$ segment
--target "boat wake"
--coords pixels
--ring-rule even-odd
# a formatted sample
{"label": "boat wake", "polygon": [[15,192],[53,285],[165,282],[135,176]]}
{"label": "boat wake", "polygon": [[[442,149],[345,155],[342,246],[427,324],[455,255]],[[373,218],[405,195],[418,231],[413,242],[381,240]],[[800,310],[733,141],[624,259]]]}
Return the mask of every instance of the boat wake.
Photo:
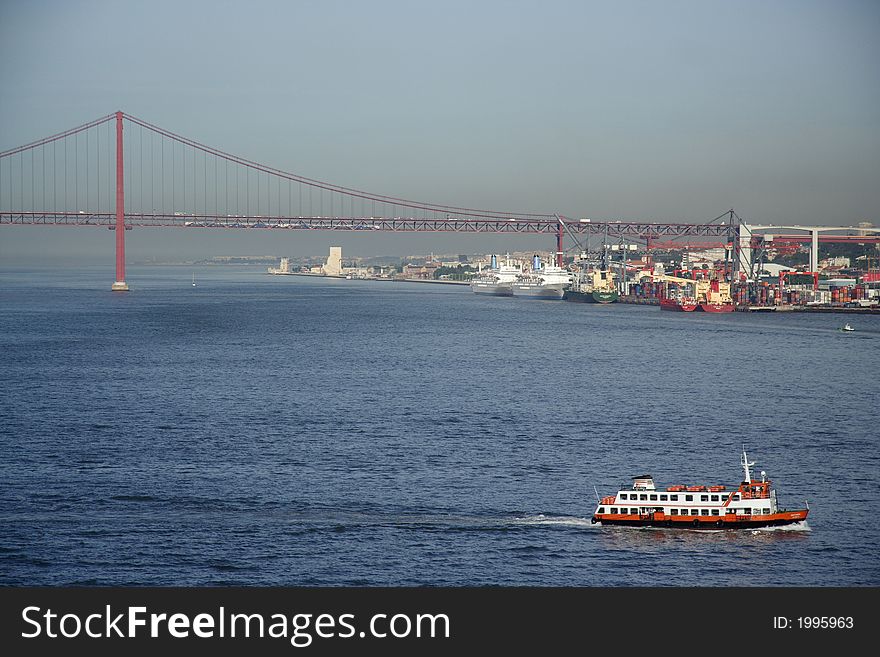
{"label": "boat wake", "polygon": [[594,528],[599,526],[591,523],[590,518],[567,516],[549,516],[542,514],[532,516],[518,517],[513,520],[513,523],[519,525],[542,525],[561,526],[584,527]]}
{"label": "boat wake", "polygon": [[599,527],[592,524],[589,517],[537,514],[520,516],[511,514],[467,515],[436,513],[426,510],[421,512],[384,514],[386,513],[346,511],[333,511],[317,513],[285,512],[283,517],[290,523],[301,525],[330,525],[340,528],[356,528],[374,525],[388,527],[413,528],[443,528],[463,530],[504,530],[513,527],[547,526],[576,527]]}
{"label": "boat wake", "polygon": [[759,534],[771,532],[808,532],[812,531],[811,527],[807,524],[806,520],[802,522],[794,523],[789,525],[757,528],[753,530],[749,530],[754,534]]}

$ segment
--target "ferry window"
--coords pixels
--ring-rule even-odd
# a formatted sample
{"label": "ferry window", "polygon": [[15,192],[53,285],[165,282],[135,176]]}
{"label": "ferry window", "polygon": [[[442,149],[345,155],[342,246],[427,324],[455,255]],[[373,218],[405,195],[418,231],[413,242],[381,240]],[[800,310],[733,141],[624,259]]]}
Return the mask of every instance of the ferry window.
{"label": "ferry window", "polygon": [[598,513],[603,514],[605,513],[604,507],[599,507],[598,512]]}
{"label": "ferry window", "polygon": [[719,510],[717,509],[713,509],[712,508],[711,513],[714,516],[718,516],[719,514]]}
{"label": "ferry window", "polygon": [[751,508],[747,508],[743,509],[743,514],[747,515],[751,515]]}
{"label": "ferry window", "polygon": [[700,497],[700,501],[709,501],[709,496],[707,495],[701,495]]}
{"label": "ferry window", "polygon": [[673,508],[670,512],[670,515],[678,515],[678,509]]}
{"label": "ferry window", "polygon": [[660,497],[660,501],[667,501],[668,496],[664,494],[661,494]]}
{"label": "ferry window", "polygon": [[641,494],[640,497],[641,500],[647,500],[647,495],[645,494]]}
{"label": "ferry window", "polygon": [[727,508],[726,511],[727,514],[735,514],[736,512],[736,510],[732,508]]}
{"label": "ferry window", "polygon": [[617,514],[618,510],[617,508],[613,507],[610,509],[610,513],[613,514]]}
{"label": "ferry window", "polygon": [[695,509],[691,509],[691,514],[689,515],[695,516],[699,515],[699,510]]}
{"label": "ferry window", "polygon": [[620,497],[622,500],[626,500],[627,499],[627,495],[626,493],[622,493],[621,492]]}
{"label": "ferry window", "polygon": [[678,495],[676,494],[672,494],[674,495],[670,495],[670,501],[678,501]]}
{"label": "ferry window", "polygon": [[651,494],[650,496],[650,500],[655,501],[658,499],[656,494]]}
{"label": "ferry window", "polygon": [[685,501],[693,501],[693,495],[686,495],[685,497]]}
{"label": "ferry window", "polygon": [[630,510],[630,514],[637,515],[638,513],[638,509],[636,508],[631,508]]}
{"label": "ferry window", "polygon": [[741,494],[737,493],[733,495],[734,500],[738,500],[740,499],[740,495]]}
{"label": "ferry window", "polygon": [[711,497],[711,501],[719,501],[719,496],[717,495],[712,495]]}
{"label": "ferry window", "polygon": [[770,514],[770,509],[768,508],[764,508],[764,514]]}
{"label": "ferry window", "polygon": [[701,511],[701,515],[705,516],[709,515],[709,510],[707,509],[702,509]]}

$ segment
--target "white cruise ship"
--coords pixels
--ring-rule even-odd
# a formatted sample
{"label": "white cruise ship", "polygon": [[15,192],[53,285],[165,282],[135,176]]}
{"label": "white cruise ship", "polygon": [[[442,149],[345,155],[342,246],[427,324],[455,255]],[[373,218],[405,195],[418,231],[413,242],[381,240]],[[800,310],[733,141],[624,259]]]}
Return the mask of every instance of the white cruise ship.
{"label": "white cruise ship", "polygon": [[519,297],[546,299],[563,299],[565,290],[573,283],[573,276],[568,270],[554,265],[542,265],[539,256],[534,255],[532,271],[518,277],[512,284],[512,295]]}
{"label": "white cruise ship", "polygon": [[479,294],[497,296],[513,296],[512,285],[522,272],[519,266],[513,265],[508,255],[503,265],[498,265],[496,255],[491,255],[491,268],[483,272],[472,280],[470,285],[473,292]]}

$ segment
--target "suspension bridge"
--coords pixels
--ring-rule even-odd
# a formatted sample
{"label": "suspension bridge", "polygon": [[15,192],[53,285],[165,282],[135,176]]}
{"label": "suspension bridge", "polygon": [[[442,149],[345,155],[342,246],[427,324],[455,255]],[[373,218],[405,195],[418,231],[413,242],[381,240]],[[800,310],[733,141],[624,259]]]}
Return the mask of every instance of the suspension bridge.
{"label": "suspension bridge", "polygon": [[112,290],[128,290],[125,275],[125,232],[136,227],[437,232],[519,234],[545,234],[555,236],[557,263],[562,265],[564,238],[595,235],[607,240],[643,240],[649,250],[652,241],[685,237],[722,237],[737,250],[744,241],[740,237],[740,218],[731,210],[704,224],[574,220],[552,213],[531,213],[478,209],[406,199],[346,187],[291,173],[222,151],[157,126],[119,110],[60,133],[0,153],[0,224],[59,226],[102,226],[115,231],[116,275]]}

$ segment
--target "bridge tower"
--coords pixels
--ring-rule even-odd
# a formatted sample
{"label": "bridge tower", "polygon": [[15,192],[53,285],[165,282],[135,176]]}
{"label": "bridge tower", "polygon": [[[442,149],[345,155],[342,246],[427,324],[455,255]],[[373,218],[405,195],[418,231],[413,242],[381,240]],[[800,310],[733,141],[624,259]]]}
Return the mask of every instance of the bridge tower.
{"label": "bridge tower", "polygon": [[557,218],[558,219],[557,234],[556,264],[556,266],[561,268],[564,264],[563,240],[564,232],[563,234],[564,227],[562,221]]}
{"label": "bridge tower", "polygon": [[123,132],[123,115],[122,111],[116,111],[116,135],[117,139],[116,158],[116,221],[115,226],[116,236],[116,279],[111,287],[112,291],[128,291],[129,288],[125,280],[125,248],[124,199]]}

